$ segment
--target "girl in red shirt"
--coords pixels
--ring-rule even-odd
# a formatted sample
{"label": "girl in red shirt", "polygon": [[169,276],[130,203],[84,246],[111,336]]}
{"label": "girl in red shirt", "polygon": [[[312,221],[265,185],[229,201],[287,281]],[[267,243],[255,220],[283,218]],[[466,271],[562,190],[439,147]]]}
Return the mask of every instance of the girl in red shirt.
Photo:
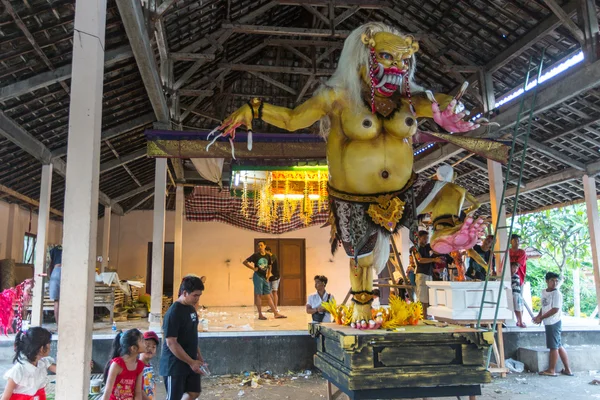
{"label": "girl in red shirt", "polygon": [[113,353],[112,358],[107,364],[104,375],[106,383],[104,393],[102,400],[142,400],[142,374],[144,367],[143,361],[138,360],[139,354],[145,352],[145,345],[142,333],[136,329],[131,329],[124,333],[119,332],[115,338],[113,344]]}

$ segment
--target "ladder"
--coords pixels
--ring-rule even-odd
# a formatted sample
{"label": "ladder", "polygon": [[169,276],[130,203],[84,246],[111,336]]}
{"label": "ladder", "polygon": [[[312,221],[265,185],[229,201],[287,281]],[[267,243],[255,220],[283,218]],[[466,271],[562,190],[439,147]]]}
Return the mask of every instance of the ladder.
{"label": "ladder", "polygon": [[[537,83],[533,90],[532,98],[527,126],[524,132],[519,133],[519,129],[525,101],[525,94],[521,98],[517,120],[513,130],[511,148],[505,175],[500,205],[498,210],[506,212],[505,208],[507,187],[513,170],[518,176],[516,190],[513,202],[510,222],[505,226],[501,226],[497,223],[494,229],[493,237],[495,241],[499,231],[502,230],[507,231],[507,241],[505,249],[497,251],[493,251],[488,262],[488,268],[483,288],[481,302],[479,308],[476,328],[481,329],[482,316],[486,305],[493,305],[495,308],[493,322],[490,329],[495,337],[497,330],[497,320],[503,291],[503,284],[506,271],[507,259],[509,259],[510,239],[513,233],[514,222],[517,209],[522,180],[526,154],[531,130],[532,120],[537,98],[537,91],[540,85],[539,81],[543,67],[543,61],[545,52],[545,48],[542,53],[539,65],[532,67],[533,56],[529,58],[528,67],[524,88],[528,87],[530,79],[530,74],[535,71],[537,78]],[[496,252],[502,254],[501,262],[500,289],[498,293],[497,300],[486,300],[486,293],[489,280],[492,262]],[[517,142],[521,142],[523,146],[521,153],[520,161],[513,162],[514,155]],[[491,345],[487,357],[486,367],[489,368],[492,349]]]}

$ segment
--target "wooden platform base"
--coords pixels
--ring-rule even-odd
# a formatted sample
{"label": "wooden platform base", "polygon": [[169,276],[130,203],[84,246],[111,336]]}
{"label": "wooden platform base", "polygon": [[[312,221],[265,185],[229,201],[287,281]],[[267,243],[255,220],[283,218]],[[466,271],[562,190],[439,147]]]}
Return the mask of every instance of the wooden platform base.
{"label": "wooden platform base", "polygon": [[[381,399],[459,396],[476,396],[480,394],[480,385],[491,381],[490,372],[485,369],[487,351],[493,342],[493,336],[488,332],[452,325],[438,326],[422,323],[417,326],[408,326],[396,331],[362,331],[333,324],[320,324],[311,326],[311,333],[317,340],[317,353],[314,359],[315,366],[320,369],[327,380],[353,399]],[[332,390],[328,390],[329,398],[337,398]]]}

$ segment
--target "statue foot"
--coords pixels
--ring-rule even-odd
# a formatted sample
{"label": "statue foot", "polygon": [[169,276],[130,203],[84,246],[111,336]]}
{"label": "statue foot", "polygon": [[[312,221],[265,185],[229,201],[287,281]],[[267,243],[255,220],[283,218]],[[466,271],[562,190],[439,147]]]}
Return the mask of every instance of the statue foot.
{"label": "statue foot", "polygon": [[475,220],[471,217],[468,217],[461,225],[451,228],[437,230],[433,235],[430,244],[432,249],[439,254],[448,254],[454,251],[466,250],[472,248],[477,242],[479,237],[483,234],[485,226],[482,217]]}
{"label": "statue foot", "polygon": [[371,309],[372,309],[370,304],[363,305],[359,304],[354,304],[354,308],[350,327],[358,329],[377,329],[381,327],[381,323],[375,322],[372,315]]}

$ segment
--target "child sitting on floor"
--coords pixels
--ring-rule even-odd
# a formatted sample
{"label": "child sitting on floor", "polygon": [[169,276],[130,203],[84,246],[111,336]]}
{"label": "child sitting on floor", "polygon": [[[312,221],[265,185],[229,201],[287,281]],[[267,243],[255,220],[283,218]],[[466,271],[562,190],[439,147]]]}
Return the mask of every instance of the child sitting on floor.
{"label": "child sitting on floor", "polygon": [[142,400],[153,400],[155,392],[155,384],[154,371],[152,365],[150,364],[151,360],[156,354],[157,347],[159,344],[159,339],[156,333],[152,331],[148,331],[143,334],[146,348],[146,351],[140,354],[140,359],[145,365],[143,370],[142,385],[143,390],[142,395]]}
{"label": "child sitting on floor", "polygon": [[46,399],[45,388],[48,382],[48,370],[56,374],[56,366],[53,359],[49,357],[50,351],[51,333],[46,329],[39,327],[34,327],[25,332],[20,332],[16,335],[14,347],[16,353],[13,360],[13,367],[5,373],[4,377],[7,381],[7,385],[3,394],[1,400],[21,400]]}
{"label": "child sitting on floor", "polygon": [[142,374],[144,367],[144,363],[138,359],[139,355],[146,350],[143,335],[138,329],[131,329],[124,333],[119,332],[113,342],[113,353],[105,368],[104,377],[106,384],[104,394],[102,400],[142,400]]}

